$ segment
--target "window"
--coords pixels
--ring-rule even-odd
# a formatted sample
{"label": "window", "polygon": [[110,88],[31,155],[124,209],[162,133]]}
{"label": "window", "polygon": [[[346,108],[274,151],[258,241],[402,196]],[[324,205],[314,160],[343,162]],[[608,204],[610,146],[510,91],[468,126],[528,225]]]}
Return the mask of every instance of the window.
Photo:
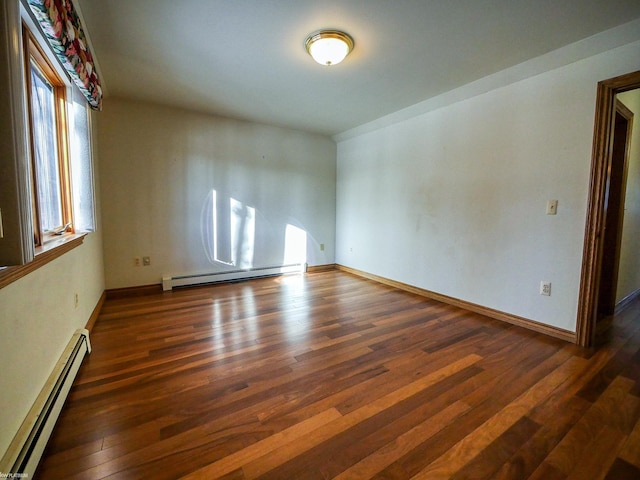
{"label": "window", "polygon": [[[0,132],[0,139],[3,149],[0,203],[0,289],[81,244],[85,233],[95,229],[95,218],[93,188],[91,125],[88,105],[100,105],[99,80],[92,75],[88,86],[72,77],[67,64],[58,51],[45,32],[38,17],[26,2],[5,2],[6,8],[0,8],[0,31],[8,33],[0,39],[0,107],[6,114]],[[47,16],[50,12],[44,3],[36,5]],[[89,65],[90,53],[83,50],[87,58],[81,58],[84,66]],[[79,31],[74,41],[77,48],[83,33]],[[22,42],[22,48],[15,48],[17,39]]]}
{"label": "window", "polygon": [[68,178],[68,148],[64,125],[66,115],[65,86],[29,31],[25,27],[23,38],[25,43],[26,81],[27,102],[32,180],[32,208],[34,240],[36,246],[41,246],[51,235],[66,230],[65,225],[71,224],[70,197],[70,188]]}
{"label": "window", "polygon": [[95,230],[95,220],[92,157],[91,129],[89,111],[86,99],[79,89],[72,87],[69,102],[69,116],[68,114],[70,137],[69,143],[70,153],[70,168],[72,191],[73,226],[75,231],[87,232]]}
{"label": "window", "polygon": [[64,233],[79,230],[93,230],[93,192],[91,164],[90,132],[86,102],[76,87],[68,87],[57,72],[27,27],[23,28],[26,92],[28,120],[28,136],[30,149],[32,197],[31,201],[34,237],[34,245],[38,247]]}
{"label": "window", "polygon": [[59,167],[58,140],[56,133],[56,97],[55,88],[41,71],[36,62],[32,58],[30,72],[30,88],[31,118],[33,147],[33,171],[35,176],[36,190],[39,194],[37,199],[40,224],[40,229],[46,232],[60,227],[63,223]]}

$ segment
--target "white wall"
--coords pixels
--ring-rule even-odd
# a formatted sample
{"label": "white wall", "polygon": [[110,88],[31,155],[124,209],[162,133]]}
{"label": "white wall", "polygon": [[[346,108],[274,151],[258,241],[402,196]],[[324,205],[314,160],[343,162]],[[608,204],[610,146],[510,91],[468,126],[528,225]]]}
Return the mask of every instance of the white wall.
{"label": "white wall", "polygon": [[625,207],[617,289],[616,301],[618,302],[640,289],[640,89],[619,94],[618,98],[634,113],[632,138],[629,156],[625,201]]}
{"label": "white wall", "polygon": [[[100,221],[100,193],[97,183],[99,172],[99,152],[94,148],[93,155],[97,228],[95,233],[88,234],[81,245],[16,281],[0,289],[0,383],[0,459],[5,452],[75,331],[86,326],[104,290],[103,248]],[[93,139],[96,135],[96,126],[100,114],[92,114]],[[75,298],[77,292],[79,301],[76,308]]]}
{"label": "white wall", "polygon": [[[310,265],[334,263],[335,221],[336,145],[328,137],[190,112],[168,107],[111,98],[101,115],[99,142],[102,165],[101,174],[106,284],[108,289],[160,283],[164,274],[212,272],[248,267],[263,267],[283,264],[287,224],[305,230],[307,236],[306,257]],[[212,252],[212,215],[208,209],[214,189],[217,195],[219,212],[218,225],[219,260],[230,261],[230,233],[229,202],[231,198],[255,210],[254,236],[247,228],[244,263],[232,266],[216,261]],[[135,267],[134,257],[151,256],[151,266]]]}
{"label": "white wall", "polygon": [[[24,277],[0,289],[0,376],[0,457],[3,455],[76,329],[85,327],[104,290],[102,263],[102,245],[99,233],[87,235],[83,244]],[[75,308],[74,293],[79,295],[79,305]]]}
{"label": "white wall", "polygon": [[[640,64],[640,42],[635,42],[388,126],[338,142],[337,229],[336,259],[337,263],[571,331],[575,328],[589,179],[597,81],[635,70]],[[546,203],[550,198],[559,200],[558,215],[546,216]],[[552,281],[552,296],[546,297],[538,295],[541,280]]]}

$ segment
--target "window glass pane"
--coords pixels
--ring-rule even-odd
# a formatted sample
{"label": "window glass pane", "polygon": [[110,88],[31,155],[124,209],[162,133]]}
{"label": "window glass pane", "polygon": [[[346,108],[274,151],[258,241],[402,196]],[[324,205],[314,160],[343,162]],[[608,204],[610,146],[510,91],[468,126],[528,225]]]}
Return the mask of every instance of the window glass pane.
{"label": "window glass pane", "polygon": [[93,183],[90,126],[86,100],[78,88],[72,88],[72,99],[69,111],[69,135],[73,201],[74,227],[76,231],[95,231],[95,225]]}
{"label": "window glass pane", "polygon": [[55,94],[53,86],[48,82],[35,65],[31,61],[31,86],[32,92],[31,97],[33,128],[34,151],[37,195],[41,231],[47,232],[63,225],[60,183],[60,174],[58,164],[58,151],[56,131],[55,100]]}

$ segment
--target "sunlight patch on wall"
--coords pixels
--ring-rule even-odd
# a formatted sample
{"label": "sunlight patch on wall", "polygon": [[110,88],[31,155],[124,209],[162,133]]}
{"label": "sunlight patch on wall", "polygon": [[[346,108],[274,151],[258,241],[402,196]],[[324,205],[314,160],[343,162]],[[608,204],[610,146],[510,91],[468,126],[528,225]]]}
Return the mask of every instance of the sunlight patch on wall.
{"label": "sunlight patch on wall", "polygon": [[290,224],[287,224],[285,232],[285,245],[283,259],[283,265],[302,264],[306,263],[307,247],[307,235],[306,231]]}
{"label": "sunlight patch on wall", "polygon": [[245,205],[241,202],[231,197],[229,202],[230,212],[230,226],[231,256],[233,265],[237,266],[243,269],[247,269],[253,266],[255,240],[255,208]]}
{"label": "sunlight patch on wall", "polygon": [[226,199],[220,198],[216,190],[211,190],[203,208],[202,219],[203,223],[202,232],[204,249],[210,263],[215,263],[247,269],[253,268],[255,244],[255,229],[256,213],[255,208],[244,204],[240,201],[233,198]]}

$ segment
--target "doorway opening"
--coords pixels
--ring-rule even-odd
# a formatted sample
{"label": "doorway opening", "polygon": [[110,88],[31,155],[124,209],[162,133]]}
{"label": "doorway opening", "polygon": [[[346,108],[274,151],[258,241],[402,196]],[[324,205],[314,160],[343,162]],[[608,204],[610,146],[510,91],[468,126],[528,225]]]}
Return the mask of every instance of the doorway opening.
{"label": "doorway opening", "polygon": [[[624,147],[628,139],[624,137],[623,132],[630,127],[631,120],[626,118],[629,112],[616,99],[617,94],[640,88],[640,71],[628,74],[598,83],[590,187],[579,298],[576,332],[576,342],[582,346],[594,346],[599,321],[602,326],[614,311],[620,249],[620,233],[622,228],[626,167]],[[616,141],[618,145],[616,154]]]}
{"label": "doorway opening", "polygon": [[615,109],[612,133],[613,137],[611,154],[607,177],[604,201],[604,229],[603,248],[599,280],[596,327],[602,324],[615,313],[619,266],[624,216],[624,209],[628,163],[628,157],[630,145],[633,114],[623,103],[617,100]]}

